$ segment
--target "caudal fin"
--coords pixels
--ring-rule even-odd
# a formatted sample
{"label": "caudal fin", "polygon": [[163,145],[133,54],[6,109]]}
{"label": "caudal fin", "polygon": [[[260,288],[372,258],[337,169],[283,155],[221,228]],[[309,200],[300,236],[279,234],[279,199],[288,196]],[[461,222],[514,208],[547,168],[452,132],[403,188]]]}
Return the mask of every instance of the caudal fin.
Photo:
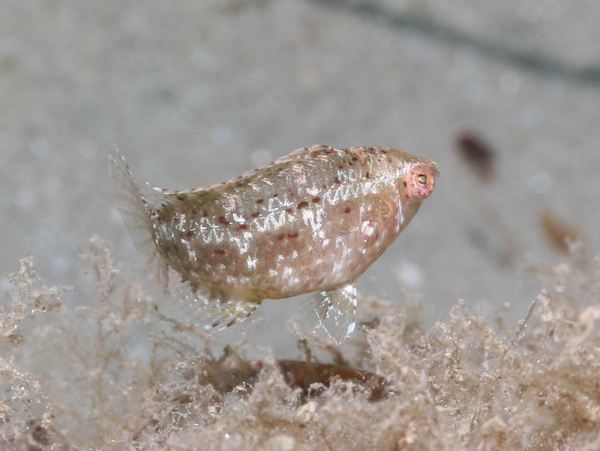
{"label": "caudal fin", "polygon": [[151,196],[145,194],[135,179],[124,157],[119,151],[115,150],[109,157],[110,165],[110,172],[113,183],[113,189],[116,202],[116,206],[124,221],[135,245],[146,257],[148,267],[157,263],[157,276],[166,289],[168,269],[166,264],[159,257],[152,235],[153,226],[152,219],[152,211],[156,206],[151,203],[155,199],[150,199]]}
{"label": "caudal fin", "polygon": [[113,186],[116,203],[117,208],[128,228],[136,245],[142,247],[152,244],[152,224],[150,218],[150,213],[148,203],[143,194],[140,187],[133,176],[125,159],[120,152],[116,151],[109,155],[110,165],[110,172],[113,182]]}

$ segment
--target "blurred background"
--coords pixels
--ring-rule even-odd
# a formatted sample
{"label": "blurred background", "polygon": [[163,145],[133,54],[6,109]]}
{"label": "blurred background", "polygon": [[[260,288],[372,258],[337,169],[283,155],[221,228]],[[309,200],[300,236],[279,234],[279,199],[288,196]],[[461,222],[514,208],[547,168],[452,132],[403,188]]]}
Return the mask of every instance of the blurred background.
{"label": "blurred background", "polygon": [[[399,147],[438,161],[441,173],[437,189],[393,247],[360,279],[361,294],[392,300],[401,306],[418,293],[428,322],[443,317],[460,297],[480,312],[494,312],[509,302],[512,317],[520,318],[543,284],[531,269],[553,265],[565,257],[565,239],[578,239],[593,252],[599,248],[600,150],[600,3],[596,1],[520,0],[495,1],[445,0],[227,0],[179,1],[3,0],[0,18],[0,275],[17,270],[19,258],[32,254],[45,281],[78,286],[82,281],[77,254],[94,233],[112,241],[117,257],[128,270],[150,281],[113,204],[105,154],[117,146],[127,157],[138,179],[169,188],[188,188],[224,181],[302,146],[323,143],[338,147],[369,144]],[[269,320],[258,324],[251,340],[267,345],[284,332],[292,302],[266,302],[258,314]],[[295,340],[277,342],[276,352]],[[162,308],[177,310],[177,302]]]}

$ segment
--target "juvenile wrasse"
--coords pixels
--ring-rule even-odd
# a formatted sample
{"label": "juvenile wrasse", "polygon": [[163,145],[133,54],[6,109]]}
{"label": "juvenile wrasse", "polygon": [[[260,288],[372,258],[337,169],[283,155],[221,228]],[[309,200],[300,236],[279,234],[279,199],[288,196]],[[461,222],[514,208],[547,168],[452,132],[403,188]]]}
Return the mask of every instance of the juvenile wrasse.
{"label": "juvenile wrasse", "polygon": [[125,221],[151,249],[166,275],[169,267],[176,271],[190,286],[194,294],[208,300],[214,311],[209,326],[217,328],[226,327],[250,315],[264,299],[280,299],[313,292],[317,294],[316,312],[319,322],[331,337],[340,342],[355,328],[356,291],[352,284],[387,248],[414,217],[424,199],[432,193],[438,172],[436,163],[394,148],[380,147],[355,147],[340,150],[322,144],[300,149],[267,165],[230,181],[213,186],[181,191],[169,191],[159,188],[143,191],[135,181],[122,155],[113,156],[111,167],[117,195],[117,206]]}

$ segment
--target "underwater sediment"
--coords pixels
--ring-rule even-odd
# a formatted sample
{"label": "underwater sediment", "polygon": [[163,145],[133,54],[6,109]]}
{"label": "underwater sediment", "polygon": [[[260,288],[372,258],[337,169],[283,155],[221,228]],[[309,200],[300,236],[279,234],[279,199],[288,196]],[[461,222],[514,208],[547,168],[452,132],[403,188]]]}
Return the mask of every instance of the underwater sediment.
{"label": "underwater sediment", "polygon": [[[463,301],[456,304],[445,319],[425,328],[414,305],[402,308],[385,301],[363,301],[361,331],[343,349],[315,336],[299,340],[303,353],[299,359],[278,359],[263,350],[259,356],[244,339],[231,345],[195,326],[193,317],[175,318],[163,313],[141,284],[127,279],[104,241],[94,237],[81,257],[91,282],[88,293],[69,292],[68,288],[44,286],[31,259],[22,259],[20,269],[10,276],[11,287],[4,297],[0,314],[0,443],[3,449],[199,449],[286,449],[597,449],[600,443],[600,331],[600,305],[595,303],[600,287],[599,259],[580,255],[548,269],[548,288],[533,301],[527,315],[516,325],[507,325],[500,311],[496,318],[473,314]],[[62,300],[71,295],[88,297],[77,308]]]}

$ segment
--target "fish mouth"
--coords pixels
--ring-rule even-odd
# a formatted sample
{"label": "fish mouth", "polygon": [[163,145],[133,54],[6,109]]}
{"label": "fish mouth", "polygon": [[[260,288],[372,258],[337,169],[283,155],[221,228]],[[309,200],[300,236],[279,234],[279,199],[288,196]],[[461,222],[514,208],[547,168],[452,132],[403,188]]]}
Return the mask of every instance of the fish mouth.
{"label": "fish mouth", "polygon": [[434,161],[428,161],[429,166],[435,179],[437,179],[439,176],[440,175],[438,163]]}

